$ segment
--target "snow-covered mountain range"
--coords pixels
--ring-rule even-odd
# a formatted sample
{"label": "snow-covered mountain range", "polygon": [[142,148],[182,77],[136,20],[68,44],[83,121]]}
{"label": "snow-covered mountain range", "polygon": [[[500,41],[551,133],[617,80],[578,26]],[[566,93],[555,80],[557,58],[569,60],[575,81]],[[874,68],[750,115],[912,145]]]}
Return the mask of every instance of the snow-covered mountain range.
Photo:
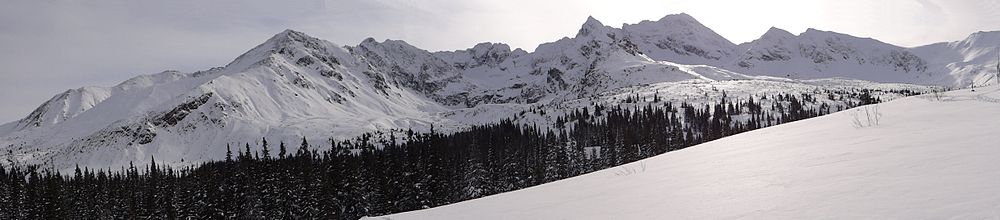
{"label": "snow-covered mountain range", "polygon": [[[1000,43],[1000,33],[975,33],[966,40],[907,49],[870,39],[811,29],[797,36],[774,27],[758,40],[737,45],[723,38],[685,13],[616,28],[605,25],[590,17],[575,36],[540,45],[531,53],[500,43],[482,43],[466,50],[430,52],[397,40],[378,41],[370,38],[355,46],[342,46],[290,30],[283,31],[224,66],[191,73],[172,71],[135,77],[112,87],[85,87],[58,94],[21,120],[0,125],[0,163],[41,164],[64,168],[74,165],[117,168],[132,162],[142,163],[152,157],[170,164],[189,164],[223,157],[227,144],[236,145],[266,137],[273,140],[297,140],[304,136],[321,144],[329,138],[348,138],[373,130],[410,129],[425,131],[432,127],[447,130],[509,118],[524,118],[523,111],[533,109],[559,110],[566,103],[613,102],[614,97],[655,88],[664,95],[692,94],[739,79],[749,86],[736,89],[751,92],[763,85],[811,90],[833,87],[847,89],[887,85],[849,80],[814,80],[837,77],[879,82],[948,86],[988,83],[996,62],[995,43]],[[901,89],[914,86],[891,84]],[[536,119],[520,119],[526,124]],[[681,100],[697,102],[688,96]],[[701,86],[676,86],[694,83]]]}

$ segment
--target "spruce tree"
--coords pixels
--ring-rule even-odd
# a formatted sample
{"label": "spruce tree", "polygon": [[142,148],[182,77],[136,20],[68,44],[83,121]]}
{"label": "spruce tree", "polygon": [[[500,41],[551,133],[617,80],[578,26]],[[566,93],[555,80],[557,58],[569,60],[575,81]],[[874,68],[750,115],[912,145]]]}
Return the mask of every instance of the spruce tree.
{"label": "spruce tree", "polygon": [[285,144],[283,141],[279,143],[279,158],[280,160],[284,160],[286,157],[286,149]]}
{"label": "spruce tree", "polygon": [[266,161],[270,161],[270,157],[269,148],[266,138],[267,137],[263,138],[262,139],[262,148],[261,152],[262,156],[262,160]]}
{"label": "spruce tree", "polygon": [[232,154],[230,144],[227,143],[226,149],[227,147],[226,158],[226,162],[232,162]]}

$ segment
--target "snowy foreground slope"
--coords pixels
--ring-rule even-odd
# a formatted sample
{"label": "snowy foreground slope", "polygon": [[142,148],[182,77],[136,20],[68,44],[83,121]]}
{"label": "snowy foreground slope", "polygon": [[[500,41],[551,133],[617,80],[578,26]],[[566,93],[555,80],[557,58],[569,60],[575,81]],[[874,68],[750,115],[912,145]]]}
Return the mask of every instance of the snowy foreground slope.
{"label": "snowy foreground slope", "polygon": [[373,219],[730,219],[734,218],[767,219],[972,219],[997,218],[1000,214],[1000,171],[997,160],[1000,156],[1000,121],[996,115],[1000,110],[1000,89],[950,91],[940,96],[926,95],[901,99],[877,105],[882,117],[877,125],[857,127],[854,116],[865,109],[872,111],[875,106],[865,106],[829,115],[744,133],[621,166],[530,188],[436,208],[397,214]]}

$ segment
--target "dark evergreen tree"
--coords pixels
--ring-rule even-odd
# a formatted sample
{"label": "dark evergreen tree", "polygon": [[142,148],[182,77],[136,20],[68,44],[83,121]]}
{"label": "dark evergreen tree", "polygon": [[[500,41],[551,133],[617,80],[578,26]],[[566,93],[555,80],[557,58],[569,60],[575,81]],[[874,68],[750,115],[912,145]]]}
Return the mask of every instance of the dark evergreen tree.
{"label": "dark evergreen tree", "polygon": [[279,159],[284,160],[286,156],[286,148],[284,143],[283,141],[279,143]]}
{"label": "dark evergreen tree", "polygon": [[268,144],[266,138],[262,138],[261,157],[261,159],[266,161],[270,160],[270,153]]}

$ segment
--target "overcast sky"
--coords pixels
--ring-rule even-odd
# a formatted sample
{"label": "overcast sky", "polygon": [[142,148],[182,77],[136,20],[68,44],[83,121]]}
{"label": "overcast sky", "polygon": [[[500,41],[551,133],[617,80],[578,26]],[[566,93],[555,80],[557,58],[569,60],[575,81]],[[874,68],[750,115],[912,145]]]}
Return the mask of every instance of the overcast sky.
{"label": "overcast sky", "polygon": [[728,0],[643,0],[631,1],[565,0],[553,1],[531,0],[324,0],[257,1],[253,0],[9,0],[0,9],[0,122],[17,120],[58,92],[89,85],[110,86],[137,75],[154,73],[166,70],[195,71],[223,65],[283,29],[293,29],[343,45],[354,45],[367,37],[404,40],[416,46],[433,51],[464,49],[480,42],[502,42],[531,51],[539,44],[574,35],[589,14],[608,25],[618,27],[623,23],[636,23],[643,20],[656,20],[668,14],[686,12],[736,44],[753,40],[772,26],[799,33],[810,27],[876,39],[903,46],[917,46],[935,42],[960,40],[971,33],[982,30],[1000,30],[1000,0]]}

